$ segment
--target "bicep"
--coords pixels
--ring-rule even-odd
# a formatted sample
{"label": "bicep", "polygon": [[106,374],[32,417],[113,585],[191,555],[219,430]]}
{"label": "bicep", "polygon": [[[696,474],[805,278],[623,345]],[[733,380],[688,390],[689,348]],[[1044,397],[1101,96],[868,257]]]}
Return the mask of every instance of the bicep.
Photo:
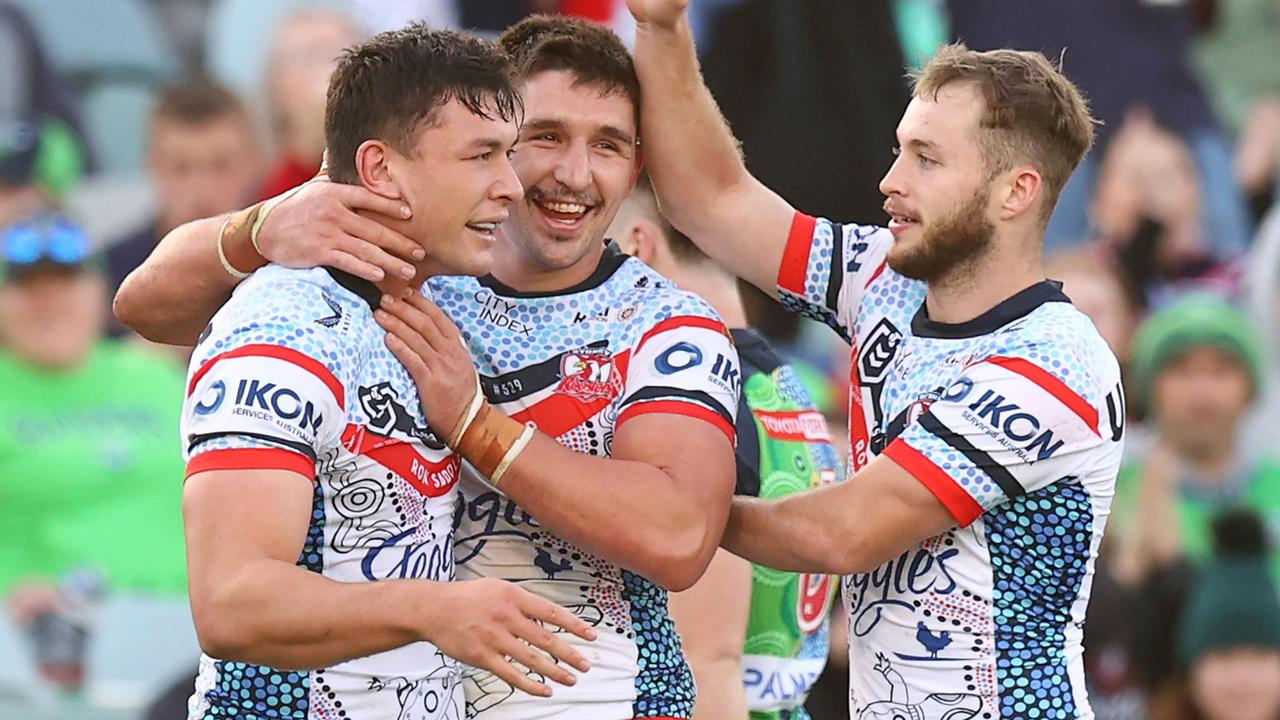
{"label": "bicep", "polygon": [[697,508],[724,506],[724,513],[735,482],[735,461],[732,443],[721,428],[703,419],[674,413],[647,413],[630,419],[616,430],[613,446],[613,459],[641,462],[658,468],[675,480],[684,501]]}
{"label": "bicep", "polygon": [[218,578],[229,578],[245,563],[265,559],[296,563],[303,548],[311,515],[314,483],[305,476],[287,470],[212,470],[194,474],[187,479],[183,494],[183,507],[192,603],[196,604],[211,591]]}

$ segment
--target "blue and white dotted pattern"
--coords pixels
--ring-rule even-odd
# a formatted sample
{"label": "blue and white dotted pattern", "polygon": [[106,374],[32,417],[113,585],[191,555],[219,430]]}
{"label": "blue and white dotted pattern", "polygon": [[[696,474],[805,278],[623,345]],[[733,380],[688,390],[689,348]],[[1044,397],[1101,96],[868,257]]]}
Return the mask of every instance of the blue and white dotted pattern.
{"label": "blue and white dotted pattern", "polygon": [[[872,572],[845,578],[845,603],[855,629],[850,638],[851,718],[895,709],[908,715],[944,697],[972,717],[1075,717],[1088,711],[1082,687],[1072,686],[1080,654],[1080,630],[1072,624],[1085,613],[1081,593],[1092,571],[1121,453],[1121,419],[1107,417],[1108,395],[1120,381],[1114,356],[1084,315],[1048,291],[1026,296],[1051,298],[997,309],[1009,318],[972,324],[980,331],[952,330],[918,317],[927,287],[880,265],[892,241],[887,233],[861,233],[858,226],[844,226],[844,257],[838,293],[829,293],[833,240],[829,223],[817,221],[802,298],[782,292],[784,304],[793,310],[850,329],[867,438],[857,438],[877,452],[898,438],[923,455],[984,510],[972,524],[927,540]],[[1007,395],[1000,423],[960,425],[962,416],[984,391],[949,404],[943,397],[968,372],[991,379],[993,364],[979,370],[985,358],[1017,358],[1050,375],[1084,401],[1065,409],[1049,405],[1051,395],[1021,375],[1010,382],[1030,394]],[[922,429],[930,417],[974,445],[964,451]],[[1002,483],[973,459],[982,452],[998,460]],[[1059,440],[1066,440],[1046,462],[1037,454]],[[1027,448],[1047,429],[1055,435],[1043,445]],[[1097,432],[1080,418],[1097,413]],[[1011,435],[1006,421],[1021,412]],[[1004,491],[1013,478],[1014,501]]]}
{"label": "blue and white dotted pattern", "polygon": [[631,572],[623,571],[622,576],[631,605],[631,612],[639,665],[635,688],[636,692],[635,710],[637,718],[661,717],[674,718],[691,717],[695,693],[692,673],[684,659],[678,635],[668,614],[666,593],[649,581]]}
{"label": "blue and white dotted pattern", "polygon": [[1091,568],[1091,544],[1095,528],[1090,499],[1085,489],[1075,482],[1063,482],[1020,498],[986,517],[986,536],[990,545],[994,586],[993,603],[997,657],[996,670],[1000,688],[1000,716],[1044,720],[1068,720],[1078,717],[1065,654],[1065,629],[1072,620],[1070,611]]}

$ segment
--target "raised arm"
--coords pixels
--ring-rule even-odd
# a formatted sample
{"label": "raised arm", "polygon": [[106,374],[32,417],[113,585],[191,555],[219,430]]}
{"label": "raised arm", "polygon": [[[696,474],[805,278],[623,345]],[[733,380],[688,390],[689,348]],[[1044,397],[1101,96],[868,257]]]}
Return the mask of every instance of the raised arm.
{"label": "raised arm", "polygon": [[757,180],[746,169],[738,144],[701,77],[686,10],[689,0],[627,0],[637,23],[634,58],[642,89],[641,118],[642,149],[663,213],[675,226],[722,266],[775,297],[778,274],[795,211],[789,203]]}
{"label": "raised arm", "polygon": [[166,344],[193,345],[210,319],[243,278],[229,273],[218,254],[219,242],[228,265],[239,272],[250,272],[270,261],[296,269],[329,265],[376,283],[389,273],[412,276],[412,266],[402,258],[421,259],[421,246],[370,217],[374,213],[407,218],[408,206],[399,201],[384,198],[362,187],[326,182],[313,182],[284,195],[260,223],[256,249],[252,239],[254,214],[273,201],[256,205],[232,215],[191,221],[169,232],[145,262],[125,279],[114,300],[113,309],[119,319],[145,338]]}

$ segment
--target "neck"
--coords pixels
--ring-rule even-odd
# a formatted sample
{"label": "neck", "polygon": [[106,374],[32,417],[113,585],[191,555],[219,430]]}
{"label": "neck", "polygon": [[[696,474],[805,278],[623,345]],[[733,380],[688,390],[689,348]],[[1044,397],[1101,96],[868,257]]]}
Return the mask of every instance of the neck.
{"label": "neck", "polygon": [[544,293],[565,290],[583,282],[592,275],[600,264],[605,250],[604,238],[596,238],[582,257],[567,267],[549,268],[538,259],[529,256],[522,247],[500,234],[497,241],[501,247],[495,249],[491,275],[504,285],[520,292]]}
{"label": "neck", "polygon": [[681,289],[698,295],[711,305],[730,329],[739,329],[748,327],[745,310],[739,293],[736,278],[708,261],[694,264],[685,268],[670,268],[661,272],[675,283]]}
{"label": "neck", "polygon": [[[412,291],[416,292],[431,276],[449,274],[448,269],[440,266],[432,257],[429,251],[425,260],[415,262],[407,258],[400,258],[414,267],[415,271],[414,277],[410,280],[394,275],[385,275],[382,280],[373,283],[383,294],[398,298],[405,297],[408,292]],[[409,223],[389,218],[384,215],[357,210],[358,213],[411,239],[415,239]]]}
{"label": "neck", "polygon": [[[928,282],[926,305],[930,320],[951,324],[965,322],[976,318],[1015,294],[1045,279],[1039,245],[1028,241],[1004,242],[997,238],[991,242],[991,250],[980,257],[955,268],[944,276]],[[1013,248],[1035,247],[1034,253],[1018,252]]]}

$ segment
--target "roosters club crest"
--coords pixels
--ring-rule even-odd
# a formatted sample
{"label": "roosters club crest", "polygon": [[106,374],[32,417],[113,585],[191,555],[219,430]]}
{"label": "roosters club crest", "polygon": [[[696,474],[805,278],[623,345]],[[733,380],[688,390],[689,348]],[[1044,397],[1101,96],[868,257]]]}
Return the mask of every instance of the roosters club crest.
{"label": "roosters club crest", "polygon": [[560,370],[561,381],[556,390],[585,402],[598,399],[615,397],[623,390],[623,379],[615,366],[613,356],[604,353],[586,352],[567,352],[561,357]]}

